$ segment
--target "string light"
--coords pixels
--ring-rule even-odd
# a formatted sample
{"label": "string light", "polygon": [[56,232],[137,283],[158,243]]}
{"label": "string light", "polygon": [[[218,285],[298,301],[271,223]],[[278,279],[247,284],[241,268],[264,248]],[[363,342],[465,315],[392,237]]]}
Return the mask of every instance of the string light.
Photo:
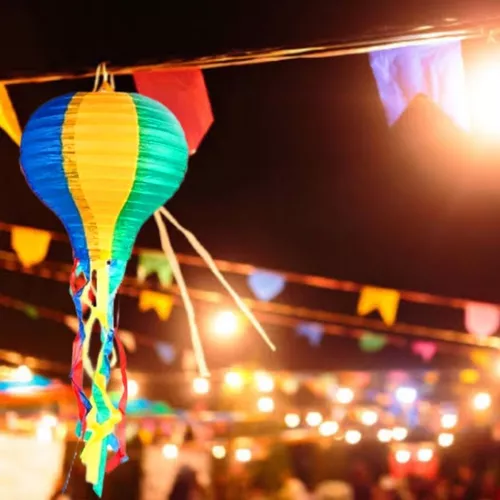
{"label": "string light", "polygon": [[450,447],[454,442],[454,435],[450,433],[440,433],[438,437],[438,442],[439,446],[444,447]]}
{"label": "string light", "polygon": [[325,437],[329,437],[335,435],[338,431],[339,430],[339,426],[337,422],[333,421],[324,421],[319,427],[319,432],[321,436]]}
{"label": "string light", "polygon": [[345,434],[345,441],[349,444],[353,445],[359,443],[361,440],[362,436],[360,432],[356,430],[348,430]]}
{"label": "string light", "polygon": [[225,458],[227,453],[226,448],[222,445],[214,445],[212,448],[212,454],[215,459],[221,460]]}
{"label": "string light", "polygon": [[473,404],[474,408],[478,411],[484,411],[490,408],[492,401],[491,396],[489,393],[485,392],[480,392],[475,395],[473,399]]}
{"label": "string light", "polygon": [[296,414],[292,413],[288,413],[290,414],[286,414],[284,419],[285,423],[288,428],[297,428],[300,424],[300,416]]}
{"label": "string light", "polygon": [[198,377],[193,380],[193,393],[201,395],[208,394],[210,390],[210,382],[207,378],[203,377]]}
{"label": "string light", "polygon": [[179,454],[179,450],[178,447],[174,444],[165,444],[162,449],[162,453],[165,459],[170,460],[176,460]]}
{"label": "string light", "polygon": [[258,410],[263,413],[269,413],[273,412],[275,408],[275,404],[273,399],[270,397],[260,397],[257,403]]}
{"label": "string light", "polygon": [[274,381],[272,377],[268,374],[263,372],[258,372],[255,374],[255,378],[256,386],[258,391],[264,393],[271,393],[274,389]]}
{"label": "string light", "polygon": [[21,365],[15,369],[14,374],[13,376],[15,381],[22,383],[28,383],[32,381],[33,379],[33,374],[31,370],[28,366],[24,365]]}
{"label": "string light", "polygon": [[441,417],[441,427],[444,429],[451,429],[455,427],[457,425],[458,421],[458,417],[456,414],[450,413],[452,414],[443,414]]}
{"label": "string light", "polygon": [[216,335],[223,337],[230,337],[234,335],[238,331],[239,327],[239,323],[238,316],[234,312],[230,311],[224,311],[217,313],[213,321],[213,330]]}
{"label": "string light", "polygon": [[392,436],[394,440],[399,441],[403,441],[407,438],[408,434],[408,430],[404,427],[394,427],[392,431]]}
{"label": "string light", "polygon": [[413,404],[416,400],[418,395],[416,389],[409,387],[401,387],[396,390],[396,398],[400,403],[405,405],[409,405]]}
{"label": "string light", "polygon": [[391,441],[392,437],[392,431],[389,429],[380,429],[377,433],[377,438],[379,441],[383,443],[387,443]]}
{"label": "string light", "polygon": [[243,463],[246,463],[251,461],[252,457],[252,453],[250,449],[244,448],[240,448],[242,449],[237,449],[235,452],[235,457],[236,461]]}
{"label": "string light", "polygon": [[232,371],[227,373],[226,372],[224,379],[225,383],[230,389],[237,390],[241,389],[243,386],[244,382],[243,378],[241,374],[237,372]]}
{"label": "string light", "polygon": [[407,463],[411,460],[411,455],[410,451],[406,450],[397,450],[395,454],[395,459],[398,463],[403,464]]}
{"label": "string light", "polygon": [[321,424],[323,420],[323,416],[318,412],[309,412],[306,416],[306,422],[308,426],[313,427],[317,427]]}
{"label": "string light", "polygon": [[434,453],[432,449],[428,448],[420,448],[417,452],[417,460],[424,463],[429,462],[432,460]]}
{"label": "string light", "polygon": [[344,387],[342,387],[337,389],[336,396],[337,401],[342,404],[348,404],[352,402],[354,398],[354,393],[350,388]]}
{"label": "string light", "polygon": [[369,426],[373,426],[378,420],[378,415],[375,411],[371,410],[366,410],[362,412],[361,417],[361,421],[363,425]]}
{"label": "string light", "polygon": [[129,398],[134,398],[138,396],[139,391],[139,387],[138,383],[134,380],[130,379],[127,384],[128,394]]}

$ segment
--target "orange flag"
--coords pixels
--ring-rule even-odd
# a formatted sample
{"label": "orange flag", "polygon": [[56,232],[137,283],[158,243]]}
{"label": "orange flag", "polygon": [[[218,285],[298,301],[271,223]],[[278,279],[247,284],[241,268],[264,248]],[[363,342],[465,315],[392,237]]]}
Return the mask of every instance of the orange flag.
{"label": "orange flag", "polygon": [[396,290],[367,286],[362,288],[358,302],[357,311],[360,316],[365,316],[375,311],[378,311],[382,319],[387,326],[391,326],[395,323],[400,299],[400,293]]}
{"label": "orange flag", "polygon": [[21,140],[21,129],[14,109],[5,85],[0,84],[0,126],[19,147]]}
{"label": "orange flag", "polygon": [[46,258],[51,240],[51,236],[49,232],[33,228],[14,226],[11,232],[11,244],[12,248],[16,253],[20,261],[24,267],[28,268],[41,263]]}

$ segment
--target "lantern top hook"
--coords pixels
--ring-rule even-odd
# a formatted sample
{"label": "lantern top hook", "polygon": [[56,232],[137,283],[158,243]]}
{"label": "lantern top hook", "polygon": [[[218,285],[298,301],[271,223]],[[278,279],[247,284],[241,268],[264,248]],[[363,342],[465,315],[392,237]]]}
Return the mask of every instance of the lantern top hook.
{"label": "lantern top hook", "polygon": [[114,75],[108,71],[106,63],[102,62],[97,66],[95,76],[93,92],[102,91],[115,91],[115,86]]}

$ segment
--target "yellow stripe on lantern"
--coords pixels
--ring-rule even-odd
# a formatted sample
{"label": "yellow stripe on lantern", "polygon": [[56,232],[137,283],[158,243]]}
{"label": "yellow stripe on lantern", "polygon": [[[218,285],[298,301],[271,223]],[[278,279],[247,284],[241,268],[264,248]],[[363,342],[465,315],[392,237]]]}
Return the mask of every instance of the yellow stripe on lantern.
{"label": "yellow stripe on lantern", "polygon": [[111,256],[114,232],[117,220],[132,191],[136,174],[139,146],[139,131],[137,114],[133,100],[128,94],[110,91],[102,91],[93,93],[77,93],[68,107],[62,134],[64,166],[69,188],[81,216],[86,236],[90,259],[95,262],[109,260]]}

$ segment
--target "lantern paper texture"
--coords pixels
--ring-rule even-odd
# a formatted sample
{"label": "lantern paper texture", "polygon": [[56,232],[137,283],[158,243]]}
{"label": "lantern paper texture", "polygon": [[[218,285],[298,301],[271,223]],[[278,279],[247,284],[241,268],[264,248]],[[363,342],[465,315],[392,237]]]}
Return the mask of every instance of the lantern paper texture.
{"label": "lantern paper texture", "polygon": [[[123,416],[126,407],[126,388],[116,409],[106,392],[110,374],[110,357],[115,339],[119,352],[125,389],[127,385],[124,364],[124,351],[118,336],[114,335],[114,301],[138,232],[146,220],[177,192],[187,170],[188,149],[184,133],[177,119],[165,106],[147,97],[132,93],[115,92],[106,83],[98,92],[78,92],[53,99],[40,107],[27,124],[21,142],[21,166],[28,184],[38,197],[59,217],[68,232],[73,249],[74,267],[71,279],[71,289],[79,325],[74,345],[71,378],[79,405],[81,434],[86,443],[81,458],[87,468],[87,480],[92,483],[97,494],[102,495],[104,473],[126,459]],[[94,369],[88,354],[93,324],[100,323],[102,347]],[[92,379],[90,399],[83,391],[83,366]],[[107,460],[108,445],[117,453]],[[90,317],[85,321],[83,311],[90,307]],[[95,305],[91,299],[95,294]]]}

